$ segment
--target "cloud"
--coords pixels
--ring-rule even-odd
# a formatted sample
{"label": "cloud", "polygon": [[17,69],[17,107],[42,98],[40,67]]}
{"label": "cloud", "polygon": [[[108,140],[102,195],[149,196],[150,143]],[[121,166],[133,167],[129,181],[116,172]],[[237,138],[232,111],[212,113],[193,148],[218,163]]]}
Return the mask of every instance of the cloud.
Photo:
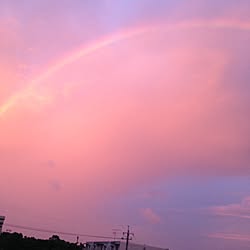
{"label": "cloud", "polygon": [[250,219],[250,196],[246,196],[248,197],[243,198],[241,202],[239,203],[235,203],[222,206],[214,206],[209,209],[210,212],[215,215],[220,216],[227,216],[240,218],[245,219]]}
{"label": "cloud", "polygon": [[147,221],[152,224],[157,224],[161,222],[161,217],[157,214],[150,208],[145,208],[141,210],[142,215],[146,221]]}
{"label": "cloud", "polygon": [[217,233],[209,234],[208,237],[213,238],[215,238],[225,240],[244,241],[250,241],[250,236],[248,234],[242,235],[244,234],[230,233],[218,233],[220,232]]}
{"label": "cloud", "polygon": [[55,191],[60,191],[62,187],[62,185],[60,181],[56,179],[50,179],[48,183],[51,188]]}
{"label": "cloud", "polygon": [[56,164],[56,162],[52,160],[47,160],[49,161],[45,162],[45,165],[50,168],[55,168]]}
{"label": "cloud", "polygon": [[[103,183],[111,188],[116,183],[127,189],[126,180],[130,180],[132,186],[147,180],[154,180],[180,174],[221,175],[244,174],[249,171],[247,167],[249,161],[248,148],[248,141],[245,135],[249,132],[247,111],[244,107],[242,96],[234,96],[234,90],[224,80],[228,65],[232,64],[230,55],[219,38],[216,29],[213,36],[203,31],[201,37],[196,29],[185,32],[174,30],[148,32],[97,51],[65,65],[66,59],[35,79],[44,79],[39,86],[24,93],[26,100],[15,106],[2,122],[0,146],[5,147],[9,145],[10,150],[22,152],[23,160],[31,154],[33,162],[40,162],[44,159],[55,159],[64,178],[75,178],[79,183],[86,178],[86,183],[97,182],[97,187]],[[36,102],[36,95],[41,97],[40,106]],[[15,123],[19,124],[18,131],[13,128]],[[217,41],[216,46],[210,45],[211,41]],[[10,99],[10,103],[15,102],[15,98]],[[73,84],[74,88],[66,88]],[[82,50],[83,55],[88,50]]]}
{"label": "cloud", "polygon": [[[235,19],[235,20],[223,18],[218,19],[210,20],[203,19],[190,21],[181,21],[174,23],[162,25],[163,24],[157,25],[148,25],[126,31],[126,30],[110,36],[103,39],[94,43],[84,47],[77,51],[63,58],[51,65],[49,65],[45,72],[31,80],[24,89],[19,91],[15,94],[10,96],[0,107],[0,118],[6,112],[14,106],[26,99],[33,98],[40,102],[40,101],[46,100],[52,98],[39,94],[39,86],[38,91],[36,90],[39,85],[45,81],[54,74],[61,70],[68,65],[80,59],[107,47],[121,41],[142,35],[146,33],[155,32],[163,32],[169,30],[174,32],[179,29],[189,30],[190,29],[202,28],[204,29],[208,28],[233,29],[246,31],[250,30],[250,21],[243,21],[239,19]],[[68,85],[63,88],[69,89]],[[72,82],[71,85],[75,85]],[[43,103],[46,104],[46,101]]]}

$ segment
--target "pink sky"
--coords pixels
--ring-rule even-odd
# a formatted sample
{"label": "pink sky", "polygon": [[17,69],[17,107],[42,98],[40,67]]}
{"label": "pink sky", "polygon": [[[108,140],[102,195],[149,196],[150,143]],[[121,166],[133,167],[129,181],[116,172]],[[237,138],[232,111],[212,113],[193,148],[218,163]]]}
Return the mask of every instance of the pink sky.
{"label": "pink sky", "polygon": [[[204,1],[156,2],[147,0],[136,3],[132,1],[75,2],[39,1],[32,6],[27,1],[23,5],[16,1],[11,1],[0,3],[0,116],[0,166],[3,173],[0,178],[0,214],[6,215],[6,223],[63,231],[103,235],[112,235],[112,228],[122,225],[131,224],[137,236],[136,241],[167,247],[182,249],[195,249],[192,244],[187,248],[187,236],[177,226],[184,224],[183,228],[191,228],[189,237],[198,241],[197,247],[227,246],[229,238],[240,239],[236,249],[245,249],[243,243],[250,228],[246,226],[240,226],[240,221],[249,217],[233,216],[239,221],[233,228],[229,214],[249,214],[240,204],[250,196],[250,187],[236,184],[250,175],[249,140],[249,61],[248,56],[250,33],[249,5],[244,2],[225,1],[208,3]],[[214,194],[214,180],[220,180]],[[191,197],[187,201],[182,203],[181,197]],[[193,187],[188,184],[190,179],[194,179]],[[36,233],[36,237],[48,237]],[[193,225],[189,218],[197,222]],[[30,235],[35,232],[23,232]]]}

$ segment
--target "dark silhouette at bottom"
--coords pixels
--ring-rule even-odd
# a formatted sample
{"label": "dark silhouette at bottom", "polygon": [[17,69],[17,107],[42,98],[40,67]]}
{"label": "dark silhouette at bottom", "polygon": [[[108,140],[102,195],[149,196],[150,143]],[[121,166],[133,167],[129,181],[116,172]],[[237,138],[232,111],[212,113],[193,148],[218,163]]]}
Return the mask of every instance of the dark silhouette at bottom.
{"label": "dark silhouette at bottom", "polygon": [[60,236],[54,235],[47,240],[37,239],[33,237],[28,237],[24,236],[20,233],[11,233],[5,232],[1,234],[0,235],[0,250],[80,250],[84,249],[82,244],[78,245],[74,243],[67,242],[63,240],[62,240],[58,237]]}

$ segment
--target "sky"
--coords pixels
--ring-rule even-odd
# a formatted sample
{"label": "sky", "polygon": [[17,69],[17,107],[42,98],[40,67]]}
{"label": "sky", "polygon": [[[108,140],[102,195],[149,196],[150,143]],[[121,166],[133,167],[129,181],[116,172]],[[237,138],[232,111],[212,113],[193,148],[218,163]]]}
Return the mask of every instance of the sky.
{"label": "sky", "polygon": [[[135,235],[133,242],[179,250],[217,249],[242,250],[249,248],[250,240],[250,86],[249,54],[250,34],[250,1],[246,0],[125,0],[73,0],[38,0],[34,1],[0,0],[0,215],[6,215],[4,230],[18,231],[30,236],[48,238],[52,233],[16,228],[11,225],[82,234],[112,236],[115,228],[118,239],[129,224]],[[75,241],[75,237],[60,235],[64,239]],[[81,236],[80,241],[97,240]]]}

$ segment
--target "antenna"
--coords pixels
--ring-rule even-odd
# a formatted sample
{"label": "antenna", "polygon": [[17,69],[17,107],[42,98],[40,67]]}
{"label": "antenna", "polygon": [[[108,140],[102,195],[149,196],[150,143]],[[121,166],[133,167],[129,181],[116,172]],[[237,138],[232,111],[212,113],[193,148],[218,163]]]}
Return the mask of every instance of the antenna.
{"label": "antenna", "polygon": [[117,233],[122,231],[121,230],[121,229],[114,228],[116,229],[112,229],[112,230],[114,237],[114,242],[116,239]]}

